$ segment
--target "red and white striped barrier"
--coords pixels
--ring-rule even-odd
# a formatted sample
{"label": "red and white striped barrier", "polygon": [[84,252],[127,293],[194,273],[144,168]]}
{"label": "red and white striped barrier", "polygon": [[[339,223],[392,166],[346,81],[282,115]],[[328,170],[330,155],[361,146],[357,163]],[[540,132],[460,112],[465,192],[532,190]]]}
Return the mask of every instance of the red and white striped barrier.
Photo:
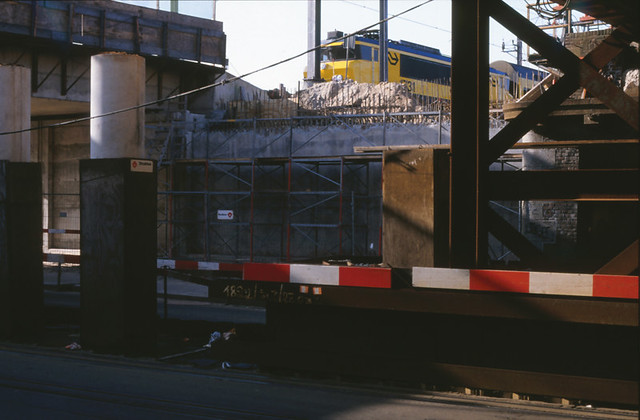
{"label": "red and white striped barrier", "polygon": [[[242,264],[207,262],[180,260],[157,259],[157,269],[188,270],[211,271],[233,271],[242,272]],[[43,262],[64,263],[80,264],[81,255],[55,254],[43,253]]]}
{"label": "red and white striped barrier", "polygon": [[414,287],[465,290],[507,292],[535,294],[578,296],[613,298],[638,299],[638,276],[583,274],[539,272],[527,272],[492,270],[478,270],[413,267],[412,282]]}
{"label": "red and white striped barrier", "polygon": [[160,269],[184,270],[203,271],[242,271],[242,264],[226,263],[181,260],[159,259],[157,261],[157,268]]}
{"label": "red and white striped barrier", "polygon": [[42,229],[43,233],[56,234],[80,234],[80,230],[76,229]]}
{"label": "red and white striped barrier", "polygon": [[356,267],[292,264],[250,263],[244,263],[243,268],[243,280],[287,283],[311,285],[344,286],[382,288],[391,288],[391,269],[387,268],[367,267]]}
{"label": "red and white striped barrier", "polygon": [[80,264],[80,255],[56,254],[49,254],[45,253],[43,256],[43,262],[63,263]]}

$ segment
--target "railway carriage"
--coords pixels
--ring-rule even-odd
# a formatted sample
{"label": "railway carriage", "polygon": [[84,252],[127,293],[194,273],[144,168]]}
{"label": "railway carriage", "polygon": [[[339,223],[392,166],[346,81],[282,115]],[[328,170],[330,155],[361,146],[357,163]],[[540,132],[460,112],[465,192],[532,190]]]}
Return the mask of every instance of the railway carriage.
{"label": "railway carriage", "polygon": [[[403,83],[411,94],[444,100],[450,100],[451,58],[442,54],[438,49],[406,41],[396,41],[388,40],[388,81]],[[324,81],[350,79],[363,83],[379,83],[379,42],[377,30],[342,40],[343,32],[333,31],[329,33],[322,49],[322,57],[320,75]],[[501,69],[490,67],[490,104],[500,104],[517,98],[546,76],[545,72],[514,65],[508,67],[509,63],[501,62]]]}

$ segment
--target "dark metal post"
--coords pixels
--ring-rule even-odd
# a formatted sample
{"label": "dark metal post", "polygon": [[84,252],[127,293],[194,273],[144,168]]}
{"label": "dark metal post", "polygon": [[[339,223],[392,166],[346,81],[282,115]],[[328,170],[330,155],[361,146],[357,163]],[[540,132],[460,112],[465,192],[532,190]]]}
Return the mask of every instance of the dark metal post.
{"label": "dark metal post", "polygon": [[442,110],[440,105],[439,104],[438,117],[438,123],[439,127],[438,136],[438,144],[442,144]]}
{"label": "dark metal post", "polygon": [[41,167],[39,163],[12,162],[0,159],[0,337],[7,337],[36,332],[42,324],[44,307],[43,300],[42,233],[42,188]]}
{"label": "dark metal post", "polygon": [[380,20],[385,22],[380,23],[379,46],[379,62],[380,82],[384,82],[388,81],[388,68],[387,51],[388,29],[388,24],[386,20],[388,16],[388,4],[387,0],[380,0]]}
{"label": "dark metal post", "polygon": [[[321,0],[308,0],[308,49],[310,50],[317,47],[321,44]],[[308,55],[307,68],[307,82],[312,83],[320,80],[320,71],[321,51],[320,48],[316,49]]]}
{"label": "dark metal post", "polygon": [[157,315],[157,235],[156,228],[157,206],[157,166],[155,161],[122,158],[80,160],[81,255],[82,263],[80,268],[81,284],[82,341],[87,347],[109,352],[150,353],[155,352],[156,338],[155,322]]}
{"label": "dark metal post", "polygon": [[451,214],[450,237],[451,263],[453,267],[470,268],[484,265],[487,257],[487,234],[485,220],[487,203],[483,195],[483,184],[488,167],[482,158],[488,142],[488,40],[489,17],[486,8],[486,0],[452,0],[452,90],[451,168]]}
{"label": "dark metal post", "polygon": [[163,311],[164,319],[167,320],[168,316],[168,299],[167,282],[168,284],[167,277],[167,269],[163,267],[163,292],[164,304]]}

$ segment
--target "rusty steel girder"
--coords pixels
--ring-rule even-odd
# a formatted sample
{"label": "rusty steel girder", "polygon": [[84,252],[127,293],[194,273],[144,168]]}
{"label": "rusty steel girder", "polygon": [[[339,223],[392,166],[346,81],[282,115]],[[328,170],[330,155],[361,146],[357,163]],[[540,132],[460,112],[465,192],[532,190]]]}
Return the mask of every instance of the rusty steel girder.
{"label": "rusty steel girder", "polygon": [[487,157],[487,165],[494,161],[542,118],[556,107],[578,87],[582,86],[608,106],[628,124],[637,131],[639,130],[638,115],[638,103],[598,73],[598,69],[605,65],[623,49],[631,40],[629,34],[621,30],[617,30],[582,60],[565,48],[528,20],[499,0],[493,0],[488,3],[490,8],[490,15],[500,23],[549,59],[550,63],[565,72],[561,80],[531,105],[532,109],[523,113],[490,141],[490,150]]}
{"label": "rusty steel girder", "polygon": [[[580,86],[582,79],[586,82],[590,75],[586,74],[582,77],[578,77],[574,74],[566,74],[535,100],[514,119],[491,139],[486,164],[490,164],[496,160],[507,150],[511,147],[525,134],[553,110],[555,109]],[[597,69],[601,68],[622,51],[624,47],[628,45],[628,39],[623,32],[616,30],[585,57],[582,61]],[[628,96],[622,92],[623,96]]]}

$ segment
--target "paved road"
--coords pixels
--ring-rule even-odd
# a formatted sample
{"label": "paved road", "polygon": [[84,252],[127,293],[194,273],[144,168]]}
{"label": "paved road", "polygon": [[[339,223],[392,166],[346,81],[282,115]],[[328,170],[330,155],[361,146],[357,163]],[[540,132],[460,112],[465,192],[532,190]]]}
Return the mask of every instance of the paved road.
{"label": "paved road", "polygon": [[[60,268],[53,266],[46,266],[44,269],[43,278],[44,284],[50,289],[58,285],[70,287],[80,285],[80,274],[78,266],[64,267]],[[181,280],[179,278],[173,277],[170,272],[168,277],[167,292],[171,295],[177,296],[196,297],[206,299],[208,295],[208,288],[203,285]],[[157,290],[158,296],[162,295],[164,291],[164,280],[162,275],[157,275]]]}
{"label": "paved road", "polygon": [[[521,403],[466,396],[452,397],[441,395],[418,395],[326,384],[276,379],[257,374],[248,374],[225,370],[206,371],[170,366],[151,360],[136,360],[90,354],[55,351],[32,347],[0,344],[0,405],[3,419],[129,419],[223,418],[228,419],[282,418],[331,419],[550,419],[603,418],[604,413],[584,409],[575,410],[542,404],[528,405]],[[619,412],[612,418],[633,419],[638,413]]]}
{"label": "paved road", "polygon": [[[266,320],[266,313],[264,307],[239,305],[227,305],[219,303],[212,303],[207,300],[208,290],[206,286],[185,281],[169,276],[167,284],[167,290],[169,297],[167,312],[169,318],[184,320],[202,320],[210,322],[227,322],[235,324],[264,324]],[[58,269],[54,267],[48,267],[44,270],[45,298],[45,306],[80,308],[80,295],[79,290],[80,280],[79,267],[63,267],[60,276],[60,285],[67,291],[58,291]],[[164,280],[162,275],[157,276],[158,316],[164,318]]]}
{"label": "paved road", "polygon": [[[238,324],[266,324],[266,311],[263,307],[238,305],[228,305],[221,303],[214,303],[205,301],[174,298],[169,298],[167,309],[168,318],[176,320],[200,320],[210,322]],[[80,293],[72,291],[64,292],[46,290],[44,294],[44,301],[46,306],[55,307],[80,308]],[[157,311],[158,317],[163,318],[165,312],[164,301],[161,296],[158,296]]]}

